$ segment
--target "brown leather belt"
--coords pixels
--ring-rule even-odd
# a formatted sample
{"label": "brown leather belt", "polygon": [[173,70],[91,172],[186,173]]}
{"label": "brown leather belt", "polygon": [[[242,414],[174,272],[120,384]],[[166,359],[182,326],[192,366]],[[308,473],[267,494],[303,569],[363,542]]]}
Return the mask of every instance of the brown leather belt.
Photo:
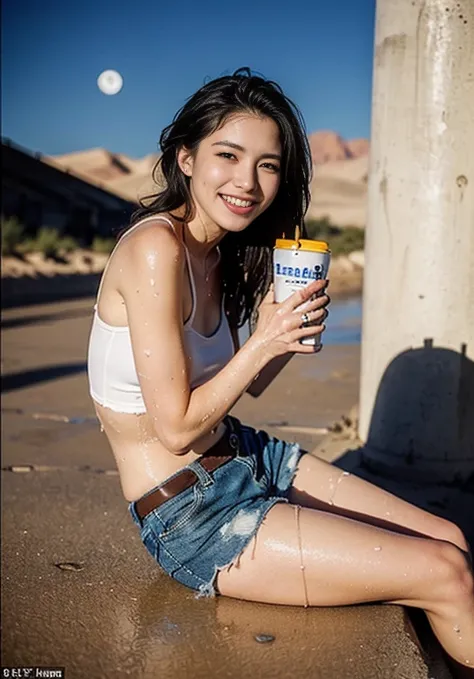
{"label": "brown leather belt", "polygon": [[[142,520],[152,511],[170,499],[187,489],[193,486],[198,480],[197,474],[189,468],[184,468],[178,474],[155,490],[136,501],[135,508],[138,517]],[[239,440],[237,435],[232,430],[231,426],[218,442],[207,451],[205,455],[197,459],[197,463],[207,471],[212,472],[235,457],[239,449]]]}

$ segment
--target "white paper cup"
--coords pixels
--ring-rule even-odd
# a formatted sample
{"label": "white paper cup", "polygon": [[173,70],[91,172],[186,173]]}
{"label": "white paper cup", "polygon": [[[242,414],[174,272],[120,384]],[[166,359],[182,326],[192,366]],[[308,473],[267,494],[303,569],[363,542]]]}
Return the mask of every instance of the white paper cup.
{"label": "white paper cup", "polygon": [[[277,239],[273,255],[273,274],[275,301],[281,302],[298,290],[305,287],[313,281],[327,278],[331,255],[328,244],[323,241],[301,239],[297,241],[288,239]],[[300,339],[301,344],[317,346],[321,343],[321,334]]]}

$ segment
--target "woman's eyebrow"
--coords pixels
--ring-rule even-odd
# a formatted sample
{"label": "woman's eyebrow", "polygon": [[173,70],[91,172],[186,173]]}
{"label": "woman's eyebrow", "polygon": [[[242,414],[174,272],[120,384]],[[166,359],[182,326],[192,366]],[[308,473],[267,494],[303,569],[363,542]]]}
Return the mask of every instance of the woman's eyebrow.
{"label": "woman's eyebrow", "polygon": [[[222,141],[215,142],[211,145],[213,146],[217,145],[222,146],[226,146],[240,151],[245,153],[245,148],[233,142],[226,140]],[[270,153],[265,153],[260,156],[260,158],[271,158],[280,161],[282,157],[278,154]]]}

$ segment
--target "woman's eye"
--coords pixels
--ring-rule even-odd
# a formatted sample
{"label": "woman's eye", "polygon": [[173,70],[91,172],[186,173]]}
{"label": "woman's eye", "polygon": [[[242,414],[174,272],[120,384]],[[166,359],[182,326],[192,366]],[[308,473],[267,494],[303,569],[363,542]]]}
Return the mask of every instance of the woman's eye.
{"label": "woman's eye", "polygon": [[235,159],[235,155],[229,152],[222,152],[217,154],[220,158],[221,157],[228,159]]}
{"label": "woman's eye", "polygon": [[267,168],[265,169],[270,169],[271,171],[276,173],[280,172],[280,168],[279,166],[272,163],[263,163],[262,166],[263,167]]}

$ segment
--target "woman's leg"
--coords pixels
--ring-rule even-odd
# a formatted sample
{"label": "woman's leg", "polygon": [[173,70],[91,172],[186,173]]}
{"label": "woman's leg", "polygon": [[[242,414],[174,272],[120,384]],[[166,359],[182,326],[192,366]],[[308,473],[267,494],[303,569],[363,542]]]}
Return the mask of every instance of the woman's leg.
{"label": "woman's leg", "polygon": [[472,574],[461,551],[453,545],[446,542],[403,535],[329,513],[280,502],[270,510],[255,537],[232,566],[218,573],[217,588],[221,594],[237,598],[270,603],[293,605],[332,606],[380,601],[417,607],[425,610],[434,632],[447,653],[466,667],[474,666],[474,602]]}
{"label": "woman's leg", "polygon": [[408,534],[426,536],[453,543],[465,552],[469,550],[466,540],[460,528],[451,522],[419,508],[403,500],[367,481],[348,473],[321,459],[306,453],[301,458],[294,479],[289,498],[291,503],[344,515],[344,516]]}

